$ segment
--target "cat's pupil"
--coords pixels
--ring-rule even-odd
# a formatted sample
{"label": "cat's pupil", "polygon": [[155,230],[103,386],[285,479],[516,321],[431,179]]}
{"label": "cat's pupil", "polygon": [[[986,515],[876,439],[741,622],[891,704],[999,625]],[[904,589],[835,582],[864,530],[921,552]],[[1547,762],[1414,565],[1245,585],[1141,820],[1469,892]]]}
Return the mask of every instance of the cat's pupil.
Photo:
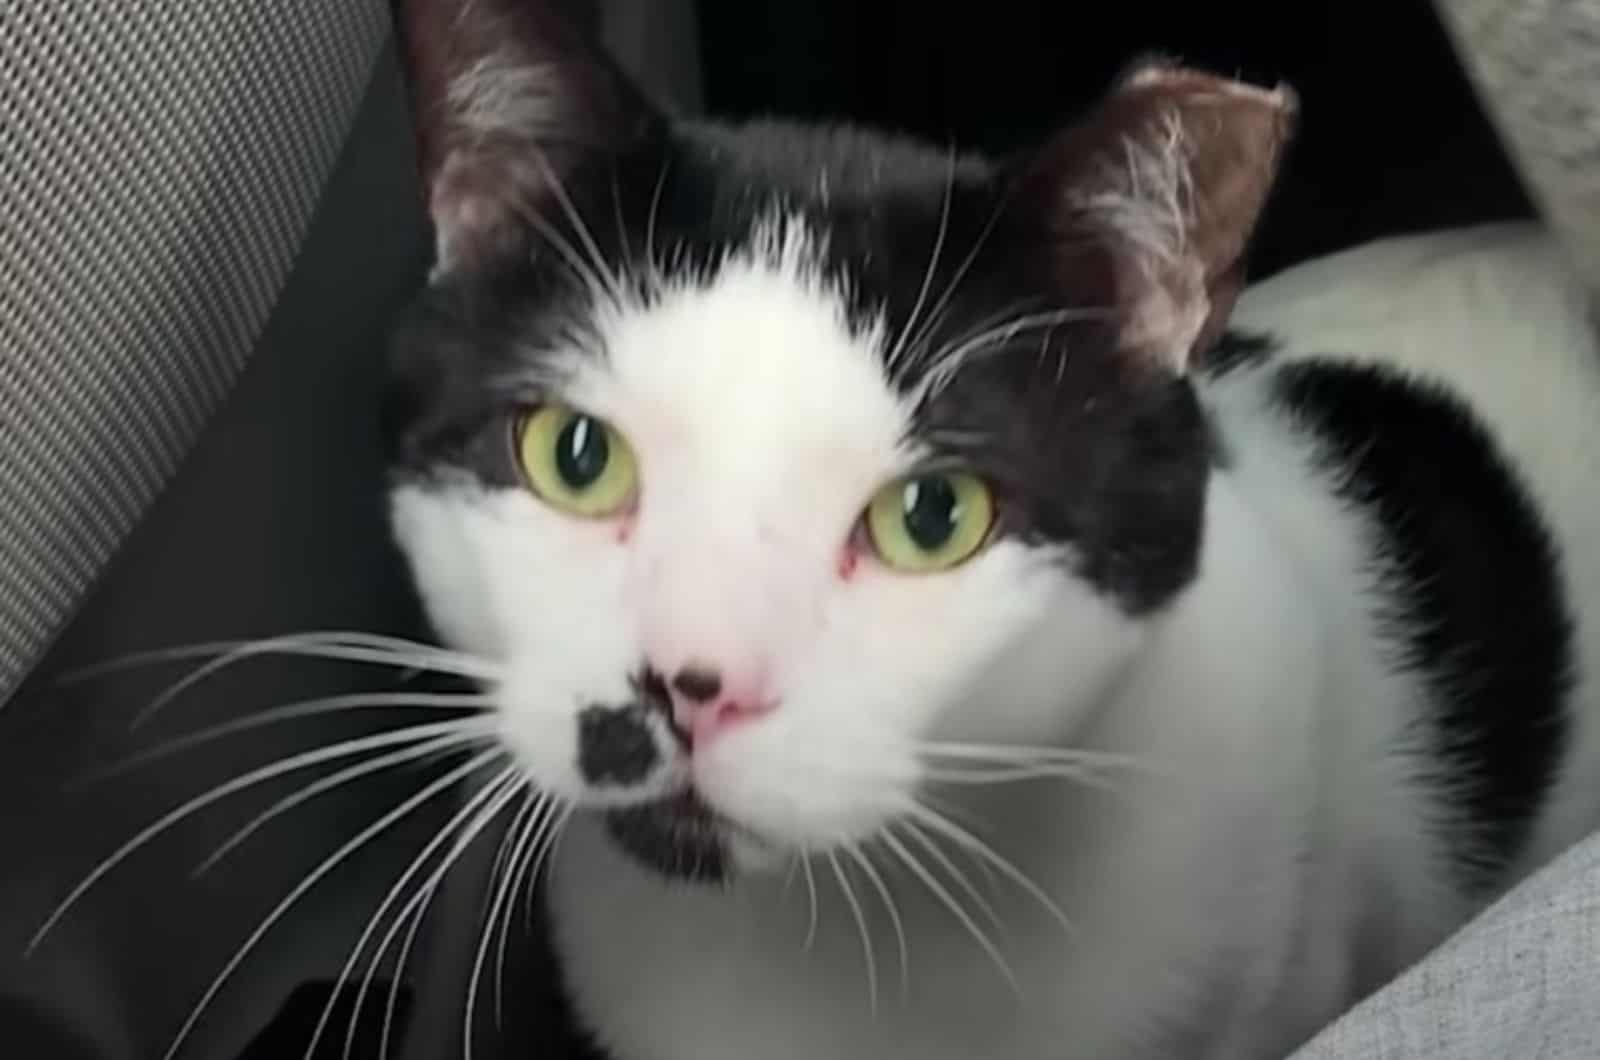
{"label": "cat's pupil", "polygon": [[583,490],[592,485],[604,471],[609,460],[609,445],[605,431],[598,422],[587,416],[574,416],[557,436],[555,458],[556,468],[564,483],[573,490]]}
{"label": "cat's pupil", "polygon": [[959,515],[959,504],[956,492],[949,479],[941,476],[931,476],[912,480],[906,484],[902,499],[905,528],[912,541],[922,550],[932,552],[946,544],[954,533]]}

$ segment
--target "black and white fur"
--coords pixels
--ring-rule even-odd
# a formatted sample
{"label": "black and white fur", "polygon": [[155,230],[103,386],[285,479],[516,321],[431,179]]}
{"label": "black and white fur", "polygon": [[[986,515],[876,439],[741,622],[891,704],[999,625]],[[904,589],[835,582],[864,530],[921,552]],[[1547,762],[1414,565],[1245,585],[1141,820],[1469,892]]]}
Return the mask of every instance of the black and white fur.
{"label": "black and white fur", "polygon": [[[1600,638],[1600,366],[1577,293],[1542,232],[1509,225],[1387,241],[1310,263],[1239,294],[1241,261],[1292,120],[1293,98],[1159,65],[1141,68],[1061,135],[1024,158],[983,161],[855,129],[675,122],[650,110],[578,35],[535,2],[414,0],[408,26],[440,261],[397,345],[391,406],[394,526],[442,638],[493,663],[500,737],[538,788],[576,808],[551,859],[548,898],[566,986],[583,1023],[616,1060],[1108,1060],[1277,1057],[1440,940],[1520,876],[1598,823],[1600,756],[1595,677]],[[849,552],[862,507],[877,487],[930,460],[972,468],[992,482],[1002,510],[993,542],[944,574],[906,577]],[[642,493],[626,527],[573,519],[545,506],[520,481],[507,438],[520,409],[554,398],[608,419],[638,451]],[[691,751],[671,726],[672,675],[708,663],[771,696],[774,708]]]}

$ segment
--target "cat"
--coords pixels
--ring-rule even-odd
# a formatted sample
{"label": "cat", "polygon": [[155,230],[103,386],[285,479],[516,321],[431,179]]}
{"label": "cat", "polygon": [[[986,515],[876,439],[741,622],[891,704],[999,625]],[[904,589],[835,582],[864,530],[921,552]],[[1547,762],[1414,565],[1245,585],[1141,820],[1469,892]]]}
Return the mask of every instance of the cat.
{"label": "cat", "polygon": [[566,993],[596,1045],[615,1060],[1266,1060],[1281,1057],[1600,821],[1600,498],[1600,365],[1578,292],[1544,232],[1520,222],[1393,238],[1312,261],[1246,287],[1247,256],[1299,118],[1293,89],[1259,87],[1156,58],[1138,63],[1055,136],[1012,158],[979,158],[864,127],[679,119],[652,106],[583,34],[532,0],[411,0],[405,23],[436,258],[427,286],[398,328],[386,402],[392,527],[440,641],[492,665],[497,738],[528,782],[564,809],[544,892]]}

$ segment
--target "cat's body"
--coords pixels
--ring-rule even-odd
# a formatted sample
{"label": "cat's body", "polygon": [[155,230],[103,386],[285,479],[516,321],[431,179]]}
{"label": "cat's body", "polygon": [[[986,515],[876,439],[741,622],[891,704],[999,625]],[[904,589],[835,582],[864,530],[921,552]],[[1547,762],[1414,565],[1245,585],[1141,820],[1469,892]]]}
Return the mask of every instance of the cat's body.
{"label": "cat's body", "polygon": [[[829,886],[808,953],[809,901],[800,881],[767,880],[740,894],[674,885],[620,857],[592,828],[574,828],[556,865],[553,918],[582,1011],[626,1060],[841,1057],[853,1060],[1273,1058],[1441,939],[1492,894],[1600,822],[1600,708],[1593,679],[1600,646],[1600,518],[1591,453],[1600,453],[1600,368],[1577,292],[1548,241],[1533,228],[1512,225],[1392,241],[1295,269],[1246,295],[1234,320],[1274,346],[1201,386],[1225,455],[1214,475],[1202,572],[1126,684],[1085,731],[1085,745],[1140,754],[1169,768],[1172,780],[1121,778],[1108,794],[1046,780],[968,806],[994,847],[1058,899],[1077,924],[1073,937],[1024,898],[1006,902],[1016,994],[950,911],[898,874],[895,896],[909,941],[910,1002],[902,998],[897,935],[869,880],[851,866],[875,950],[879,999],[872,1011],[859,929],[839,889]],[[1441,702],[1430,682],[1464,672],[1443,653],[1416,667],[1393,665],[1418,627],[1383,616],[1413,603],[1418,588],[1392,572],[1398,544],[1370,508],[1342,496],[1317,419],[1347,412],[1379,447],[1395,413],[1437,422],[1432,391],[1378,398],[1400,378],[1420,379],[1472,404],[1466,433],[1428,436],[1407,467],[1368,453],[1356,481],[1393,499],[1397,474],[1437,477],[1464,508],[1412,508],[1413,519],[1456,524],[1436,540],[1451,575],[1517,579],[1528,610],[1458,615],[1479,633],[1484,664],[1534,664],[1520,638],[1550,636],[1552,601],[1526,582],[1544,554],[1496,552],[1516,540],[1475,533],[1471,509],[1503,479],[1480,466],[1476,431],[1487,429],[1560,548],[1559,592],[1572,598],[1571,682],[1554,719],[1535,685],[1524,700]],[[1505,816],[1473,813],[1452,785],[1544,792],[1532,819],[1500,833]],[[1550,725],[1548,747],[1528,750],[1525,726]],[[1449,739],[1485,740],[1450,762]],[[1467,833],[1488,832],[1476,857]]]}
{"label": "cat's body", "polygon": [[1440,939],[1526,871],[1600,822],[1600,508],[1589,474],[1600,431],[1600,366],[1578,296],[1537,231],[1493,227],[1369,246],[1283,274],[1236,300],[1243,256],[1294,110],[1289,97],[1161,66],[1135,71],[1099,109],[1031,156],[990,164],[858,132],[688,127],[654,117],[535,4],[414,0],[413,46],[440,263],[398,347],[392,408],[395,525],[441,637],[485,661],[502,742],[534,787],[576,808],[551,859],[550,918],[577,1015],[616,1060],[1272,1060]]}

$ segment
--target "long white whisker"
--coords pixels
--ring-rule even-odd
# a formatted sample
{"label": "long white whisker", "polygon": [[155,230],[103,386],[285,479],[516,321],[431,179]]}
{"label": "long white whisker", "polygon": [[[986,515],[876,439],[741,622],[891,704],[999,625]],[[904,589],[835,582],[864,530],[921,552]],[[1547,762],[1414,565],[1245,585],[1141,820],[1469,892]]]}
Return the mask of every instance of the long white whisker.
{"label": "long white whisker", "polygon": [[925,757],[944,757],[964,760],[1007,765],[1031,765],[1045,763],[1059,763],[1064,765],[1109,768],[1143,768],[1147,765],[1142,759],[1124,754],[1079,749],[1017,745],[930,742],[919,745],[919,753]]}
{"label": "long white whisker", "polygon": [[869,990],[869,999],[872,1012],[876,1014],[878,1001],[877,972],[875,955],[870,933],[864,911],[851,886],[836,856],[830,851],[826,856],[859,931],[865,963]]}
{"label": "long white whisker", "polygon": [[979,926],[965,909],[890,829],[884,829],[881,834],[882,841],[929,890],[958,920],[994,962],[1010,986],[1020,993],[1020,987],[1015,975],[999,948]]}
{"label": "long white whisker", "polygon": [[1108,311],[1093,309],[1066,309],[1019,316],[1007,322],[951,344],[933,353],[914,402],[919,404],[938,393],[973,356],[1000,347],[1018,336],[1036,328],[1057,326],[1063,323],[1104,318]]}
{"label": "long white whisker", "polygon": [[605,258],[588,226],[570,197],[559,175],[542,152],[535,151],[535,159],[543,170],[559,203],[571,222],[578,236],[590,255],[596,272],[607,280],[614,298],[620,303],[624,301],[625,294],[620,276],[606,264]]}
{"label": "long white whisker", "polygon": [[409,666],[435,672],[486,681],[496,679],[497,670],[479,661],[448,657],[442,652],[417,652],[404,655],[387,648],[348,646],[327,641],[308,640],[304,634],[244,643],[205,663],[169,687],[135,715],[129,725],[134,729],[140,728],[186,692],[220,671],[252,658],[264,655],[287,655],[399,667]]}
{"label": "long white whisker", "polygon": [[1061,765],[1034,765],[963,770],[953,769],[929,769],[924,771],[925,778],[936,783],[954,785],[986,785],[1043,780],[1062,780],[1101,790],[1111,790],[1114,786],[1109,779],[1088,768],[1074,768]]}
{"label": "long white whisker", "polygon": [[897,939],[899,961],[901,973],[901,994],[903,1004],[909,997],[909,967],[907,938],[900,913],[885,880],[865,850],[853,844],[846,844],[843,849],[858,864],[877,892],[888,914]]}
{"label": "long white whisker", "polygon": [[622,250],[624,262],[631,262],[633,258],[633,249],[628,234],[621,204],[617,167],[614,163],[610,168],[610,185],[614,219],[617,237]]}
{"label": "long white whisker", "polygon": [[32,954],[48,933],[82,897],[110,872],[143,846],[197,812],[233,794],[301,769],[409,741],[419,741],[449,732],[464,731],[475,724],[484,725],[484,719],[473,718],[411,727],[377,734],[299,753],[236,777],[170,811],[126,842],[98,865],[58,906],[30,940],[26,952]]}
{"label": "long white whisker", "polygon": [[[431,901],[444,877],[487,826],[514,800],[518,792],[527,786],[516,766],[507,770],[508,775],[492,805],[486,807],[459,837],[456,843],[429,877],[394,918],[375,952],[368,974],[357,994],[355,1009],[359,1012],[371,982],[372,975],[402,924],[414,913],[418,920]],[[355,1023],[353,1021],[347,1033],[345,1060],[354,1044]],[[395,985],[391,984],[391,1003]],[[397,968],[395,983],[400,974]],[[385,1021],[390,1019],[386,1010]]]}
{"label": "long white whisker", "polygon": [[490,886],[496,883],[506,871],[516,846],[516,838],[532,813],[536,804],[536,792],[530,785],[527,789],[523,803],[516,812],[497,845],[496,853],[490,871]]}
{"label": "long white whisker", "polygon": [[502,921],[501,932],[497,948],[495,980],[496,1020],[498,1025],[502,1018],[504,990],[504,969],[514,907],[523,889],[533,887],[535,874],[534,864],[541,849],[552,838],[550,830],[555,824],[558,816],[555,805],[547,798],[542,797],[541,811],[536,820],[530,819],[528,830],[529,837],[524,846],[524,853],[520,860],[514,859],[510,869],[514,880]]}
{"label": "long white whisker", "polygon": [[619,297],[618,291],[610,286],[607,278],[596,272],[584,259],[581,253],[550,222],[534,211],[529,211],[524,214],[527,221],[534,226],[541,236],[556,249],[578,280],[588,287],[593,294]]}
{"label": "long white whisker", "polygon": [[1076,934],[1076,928],[1059,906],[1040,886],[1012,863],[970,832],[927,807],[913,802],[907,811],[922,824],[981,857],[1032,897],[1070,933]]}
{"label": "long white whisker", "polygon": [[333,695],[278,706],[168,741],[148,750],[138,752],[113,765],[84,776],[74,786],[79,787],[102,782],[172,756],[224,738],[286,721],[328,714],[369,709],[406,708],[475,711],[480,712],[494,701],[490,697],[475,693],[420,693],[373,692]]}
{"label": "long white whisker", "polygon": [[911,348],[915,349],[922,346],[940,321],[962,282],[981,252],[1003,212],[1003,199],[994,209],[974,242],[973,246],[956,270],[934,307],[921,331],[912,339]]}
{"label": "long white whisker", "polygon": [[992,904],[961,869],[934,843],[920,830],[915,821],[903,821],[902,825],[911,836],[973,902],[984,916],[998,929],[1003,929],[1003,921]]}
{"label": "long white whisker", "polygon": [[940,217],[930,257],[919,292],[907,320],[886,359],[891,374],[895,371],[917,322],[931,288],[947,233],[954,190],[956,159],[955,150],[951,150],[949,157],[946,185]]}
{"label": "long white whisker", "polygon": [[[368,943],[391,906],[398,900],[405,887],[421,870],[431,856],[489,802],[494,804],[461,832],[457,848],[464,848],[501,806],[498,797],[513,789],[516,782],[516,766],[508,766],[489,780],[460,807],[404,869],[370,916],[340,970],[333,990],[319,1017],[305,1051],[304,1060],[311,1060],[330,1022],[339,993],[359,963]],[[346,1037],[345,1055],[348,1059],[367,989],[387,947],[377,949],[355,1000]],[[409,903],[394,920],[397,926],[410,908]],[[393,936],[385,935],[385,943]]]}
{"label": "long white whisker", "polygon": [[[318,658],[342,659],[386,665],[404,665],[425,658],[454,666],[484,669],[492,666],[485,660],[433,644],[360,631],[303,631],[297,633],[254,639],[199,642],[129,653],[70,671],[57,679],[60,685],[77,684],[119,671],[166,662],[243,652],[245,658],[252,654],[300,654]],[[353,658],[344,653],[349,649],[361,650]]]}
{"label": "long white whisker", "polygon": [[537,882],[546,863],[553,855],[565,828],[578,808],[575,803],[567,806],[551,827],[548,835],[540,840],[540,848],[527,875],[527,883],[525,907],[525,925],[531,930],[535,905],[535,898],[538,892]]}
{"label": "long white whisker", "polygon": [[[513,837],[510,855],[506,864],[506,870],[492,888],[494,895],[481,944],[485,952],[498,938],[494,998],[494,1016],[496,1029],[503,1027],[503,962],[514,900],[520,878],[519,874],[528,853],[537,822],[533,816],[529,816],[520,826],[514,825],[507,833]],[[539,800],[530,787],[529,800]],[[475,964],[473,976],[479,975],[479,966]],[[544,800],[543,805],[548,809],[550,804]]]}
{"label": "long white whisker", "polygon": [[655,234],[659,208],[668,172],[670,162],[664,160],[658,175],[653,191],[646,224],[646,241],[645,254],[646,266],[653,277],[658,271],[655,254]]}
{"label": "long white whisker", "polygon": [[411,914],[411,921],[397,956],[395,973],[388,990],[380,1036],[379,1060],[387,1060],[388,1056],[399,993],[409,958],[436,892],[436,888],[425,888],[423,892],[426,896]]}
{"label": "long white whisker", "polygon": [[356,780],[408,762],[429,757],[452,748],[463,747],[492,738],[493,727],[486,723],[481,729],[452,733],[429,740],[418,746],[413,746],[360,762],[317,780],[279,800],[266,810],[258,814],[228,838],[194,870],[193,876],[198,877],[207,872],[261,829],[284,814],[320,795]]}
{"label": "long white whisker", "polygon": [[808,924],[802,951],[810,953],[815,941],[819,917],[817,884],[809,856],[802,852],[801,863],[808,893]]}
{"label": "long white whisker", "polygon": [[412,796],[368,826],[323,861],[286,895],[260,923],[218,974],[183,1024],[162,1059],[173,1060],[207,1008],[231,976],[270,930],[305,894],[349,857],[371,840],[436,796],[454,786],[504,753],[497,748],[485,752],[431,782]]}
{"label": "long white whisker", "polygon": [[[514,765],[497,776],[488,786],[497,789],[493,804],[487,806],[463,829],[456,830],[457,839],[426,879],[395,916],[376,949],[370,968],[376,969],[402,925],[409,917],[411,924],[399,955],[394,979],[391,985],[385,1013],[383,1043],[386,1047],[389,1027],[392,1022],[396,995],[403,969],[417,931],[444,878],[487,827],[510,803],[525,784]],[[359,1013],[370,985],[371,969],[355,1000],[355,1010]],[[346,1052],[353,1048],[353,1037],[347,1036]]]}

